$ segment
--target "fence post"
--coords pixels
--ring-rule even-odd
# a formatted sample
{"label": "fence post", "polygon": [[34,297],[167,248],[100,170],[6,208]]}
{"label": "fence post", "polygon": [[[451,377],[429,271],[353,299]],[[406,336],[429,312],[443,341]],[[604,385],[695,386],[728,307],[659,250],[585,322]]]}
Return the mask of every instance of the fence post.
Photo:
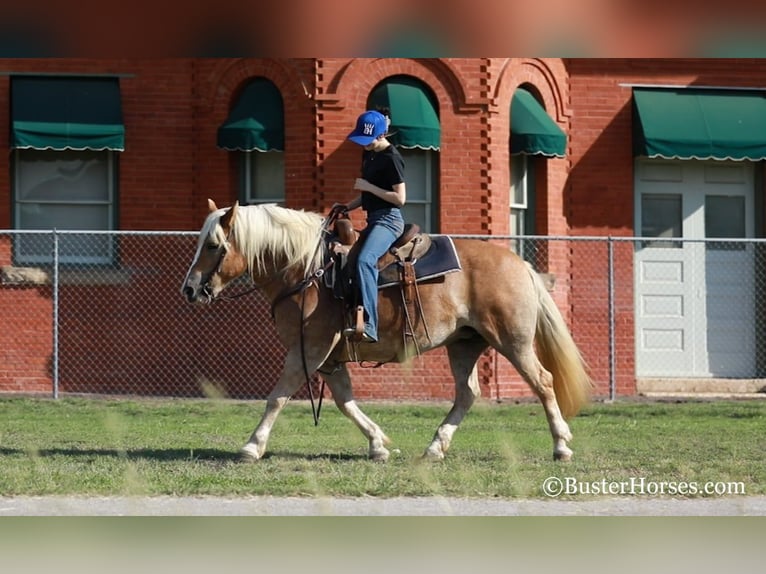
{"label": "fence post", "polygon": [[609,397],[610,401],[614,401],[616,397],[616,364],[615,351],[616,347],[615,340],[615,336],[616,328],[615,323],[616,319],[615,308],[614,283],[614,242],[612,236],[608,236],[608,300],[609,322]]}
{"label": "fence post", "polygon": [[59,395],[59,237],[56,229],[53,229],[53,264],[52,291],[53,313],[53,326],[52,324],[53,336],[52,365],[53,395],[53,399],[58,399]]}

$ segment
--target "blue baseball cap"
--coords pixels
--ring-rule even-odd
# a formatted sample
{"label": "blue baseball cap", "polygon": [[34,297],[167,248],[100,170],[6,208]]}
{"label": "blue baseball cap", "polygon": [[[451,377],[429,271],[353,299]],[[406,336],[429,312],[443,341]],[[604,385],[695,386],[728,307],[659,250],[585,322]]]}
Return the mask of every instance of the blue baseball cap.
{"label": "blue baseball cap", "polygon": [[387,133],[388,123],[386,116],[377,111],[370,110],[361,114],[357,120],[356,128],[348,135],[348,139],[357,144],[363,146],[367,146],[380,136]]}

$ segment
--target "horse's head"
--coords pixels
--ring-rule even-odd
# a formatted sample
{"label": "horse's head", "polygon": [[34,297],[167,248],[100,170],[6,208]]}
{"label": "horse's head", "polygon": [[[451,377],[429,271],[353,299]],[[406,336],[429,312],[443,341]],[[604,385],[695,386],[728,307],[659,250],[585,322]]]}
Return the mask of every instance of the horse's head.
{"label": "horse's head", "polygon": [[210,212],[200,232],[196,253],[180,290],[189,302],[211,302],[226,286],[229,282],[243,274],[247,268],[246,261],[238,249],[232,233],[237,218],[238,202],[228,209],[218,209],[215,203],[209,199],[208,204]]}

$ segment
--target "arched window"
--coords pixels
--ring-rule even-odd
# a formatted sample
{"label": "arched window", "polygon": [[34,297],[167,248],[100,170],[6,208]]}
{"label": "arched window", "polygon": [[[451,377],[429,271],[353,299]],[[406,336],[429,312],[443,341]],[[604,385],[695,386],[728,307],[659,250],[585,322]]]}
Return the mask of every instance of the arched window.
{"label": "arched window", "polygon": [[256,78],[245,86],[225,122],[219,127],[217,145],[222,149],[241,152],[240,184],[240,202],[245,204],[266,203],[285,203],[284,150],[284,122],[283,99],[277,87],[267,78]]}
{"label": "arched window", "polygon": [[[529,89],[520,86],[514,94],[511,104],[510,163],[511,186],[510,193],[510,231],[512,235],[536,235],[535,220],[536,196],[536,164],[539,158],[564,157],[566,149],[566,136],[550,117]],[[528,246],[520,239],[511,243],[516,253],[529,260]]]}
{"label": "arched window", "polygon": [[424,232],[438,232],[438,189],[440,130],[437,101],[431,90],[421,81],[411,76],[399,75],[387,78],[373,89],[368,100],[368,109],[388,109],[391,118],[390,135],[389,139],[400,151],[405,161],[405,180],[407,191],[407,202],[403,209],[403,214],[406,221],[418,224]]}

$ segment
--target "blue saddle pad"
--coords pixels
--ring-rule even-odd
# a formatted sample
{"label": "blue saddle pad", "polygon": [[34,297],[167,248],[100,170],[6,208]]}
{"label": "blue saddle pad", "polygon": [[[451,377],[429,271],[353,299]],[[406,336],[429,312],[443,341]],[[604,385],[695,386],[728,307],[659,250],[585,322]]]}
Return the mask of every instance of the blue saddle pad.
{"label": "blue saddle pad", "polygon": [[[458,254],[450,236],[431,236],[431,245],[426,253],[416,260],[414,267],[417,282],[425,281],[437,278],[450,273],[462,270]],[[378,282],[378,289],[400,284],[398,263],[393,263],[380,272]]]}

